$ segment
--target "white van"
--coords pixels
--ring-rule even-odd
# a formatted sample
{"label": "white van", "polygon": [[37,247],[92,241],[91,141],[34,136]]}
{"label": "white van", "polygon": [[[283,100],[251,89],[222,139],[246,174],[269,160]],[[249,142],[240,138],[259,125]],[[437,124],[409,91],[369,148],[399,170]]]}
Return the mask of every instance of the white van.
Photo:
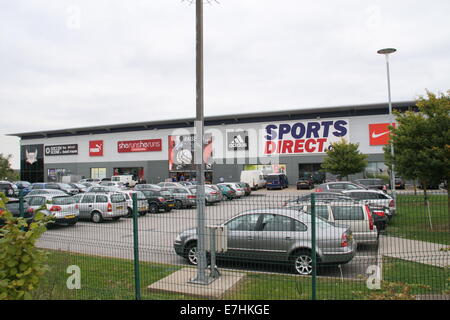
{"label": "white van", "polygon": [[111,177],[111,182],[120,182],[124,184],[124,185],[128,184],[129,187],[134,187],[137,183],[137,181],[133,180],[133,175],[116,175]]}
{"label": "white van", "polygon": [[261,171],[257,170],[245,170],[241,172],[240,181],[241,182],[249,184],[252,190],[256,190],[265,187],[266,182],[263,175]]}

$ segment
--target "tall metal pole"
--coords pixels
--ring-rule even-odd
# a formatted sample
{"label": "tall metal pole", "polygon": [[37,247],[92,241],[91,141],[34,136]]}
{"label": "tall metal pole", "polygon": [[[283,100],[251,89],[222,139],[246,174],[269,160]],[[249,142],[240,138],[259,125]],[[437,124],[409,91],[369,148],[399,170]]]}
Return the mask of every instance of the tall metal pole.
{"label": "tall metal pole", "polygon": [[[388,91],[389,111],[391,125],[393,125],[394,121],[392,111],[391,93],[390,82],[390,78],[389,59],[389,55],[385,53],[386,61],[387,75]],[[393,197],[395,202],[396,202],[395,181],[395,166],[393,161],[391,164],[391,188]],[[395,145],[391,144],[391,154],[393,160],[394,158],[394,146]]]}
{"label": "tall metal pole", "polygon": [[[386,49],[381,49],[377,51],[378,54],[382,54],[385,55],[386,63],[387,74],[388,94],[389,110],[390,120],[390,124],[393,125],[394,121],[392,111],[391,95],[390,80],[389,58],[389,54],[396,52],[397,50],[393,48],[384,48]],[[391,185],[392,195],[394,199],[395,203],[396,201],[395,182],[395,168],[394,161],[392,161],[391,166]],[[391,154],[393,160],[394,158],[394,147],[392,143],[391,145]]]}
{"label": "tall metal pole", "polygon": [[197,248],[197,276],[190,281],[200,284],[207,284],[209,279],[206,274],[207,264],[205,246],[205,200],[204,177],[203,152],[204,120],[203,79],[203,0],[196,0],[196,114],[195,129],[196,133],[195,148],[195,160],[197,175],[197,233],[198,237]]}

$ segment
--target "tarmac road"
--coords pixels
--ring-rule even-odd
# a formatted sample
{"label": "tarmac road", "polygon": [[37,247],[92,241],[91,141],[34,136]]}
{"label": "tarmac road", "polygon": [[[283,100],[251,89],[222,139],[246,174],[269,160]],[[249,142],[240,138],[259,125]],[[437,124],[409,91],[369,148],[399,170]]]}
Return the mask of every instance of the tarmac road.
{"label": "tarmac road", "polygon": [[[123,218],[118,221],[105,221],[99,224],[86,221],[80,221],[74,226],[69,227],[63,226],[52,227],[44,234],[38,242],[38,247],[94,255],[129,259],[133,259],[133,226],[132,219]],[[192,209],[174,210],[168,213],[148,214],[138,219],[139,247],[140,261],[180,265],[187,265],[186,261],[175,253],[173,246],[173,242],[179,232],[196,226],[196,208]],[[240,212],[250,209],[268,207],[278,207],[291,197],[309,191],[297,191],[293,192],[260,190],[245,198],[222,202],[218,204],[206,207],[206,224],[218,224]],[[368,266],[377,264],[377,246],[360,246],[354,260],[340,267],[321,267],[318,271],[319,276],[350,278],[358,278],[366,273]],[[272,272],[291,273],[288,268],[276,265],[259,263],[242,263],[218,262],[220,268],[266,272]]]}

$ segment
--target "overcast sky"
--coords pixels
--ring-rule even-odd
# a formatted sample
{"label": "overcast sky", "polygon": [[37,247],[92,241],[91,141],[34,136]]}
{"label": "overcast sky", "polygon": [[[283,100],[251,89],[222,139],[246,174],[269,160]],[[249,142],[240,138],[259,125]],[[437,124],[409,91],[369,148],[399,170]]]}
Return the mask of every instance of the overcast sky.
{"label": "overcast sky", "polygon": [[[427,89],[436,92],[450,90],[450,0],[418,1],[373,1],[225,0],[213,1],[204,7],[204,28],[205,116],[214,115],[387,102],[385,58],[375,53],[379,48],[394,47],[398,50],[391,58],[392,101],[413,100]],[[19,139],[4,134],[44,130],[189,117],[195,117],[195,5],[182,0],[17,0],[11,1],[1,0],[0,5],[0,153],[13,155],[12,166],[19,169]]]}

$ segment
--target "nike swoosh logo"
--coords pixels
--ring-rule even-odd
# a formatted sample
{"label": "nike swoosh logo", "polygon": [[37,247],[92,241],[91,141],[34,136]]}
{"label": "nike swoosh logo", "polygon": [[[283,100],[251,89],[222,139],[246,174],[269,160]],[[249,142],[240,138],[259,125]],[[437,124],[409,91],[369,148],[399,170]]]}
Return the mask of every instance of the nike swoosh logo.
{"label": "nike swoosh logo", "polygon": [[374,139],[390,133],[390,131],[386,131],[386,132],[377,133],[373,132],[372,134],[372,138],[374,138]]}

